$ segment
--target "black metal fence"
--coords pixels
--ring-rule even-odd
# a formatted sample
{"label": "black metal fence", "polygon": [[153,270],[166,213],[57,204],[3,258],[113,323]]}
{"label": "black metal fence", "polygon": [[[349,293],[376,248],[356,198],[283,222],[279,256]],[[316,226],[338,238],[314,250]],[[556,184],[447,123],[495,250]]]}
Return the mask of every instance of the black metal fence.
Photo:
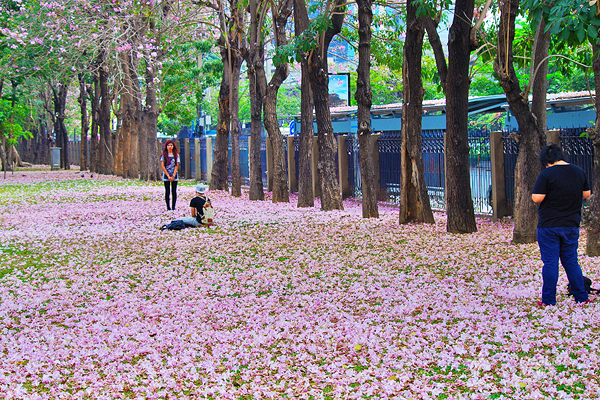
{"label": "black metal fence", "polygon": [[586,136],[582,136],[582,133],[585,133],[587,128],[569,128],[569,129],[560,129],[561,147],[562,147],[568,162],[576,165],[583,169],[586,173],[591,186],[593,179],[593,163],[594,147],[591,141]]}
{"label": "black metal fence", "polygon": [[[590,139],[581,135],[588,129],[584,127],[579,127],[575,128],[566,128],[560,130],[560,142],[568,162],[577,165],[586,172],[590,185],[593,180],[593,165],[594,147]],[[503,132],[504,168],[506,197],[508,209],[512,210],[514,206],[514,200],[515,170],[518,153],[517,143],[511,138],[509,132]]]}
{"label": "black metal fence", "polygon": [[[488,130],[468,132],[469,151],[471,191],[475,212],[479,214],[492,214],[491,189],[491,161],[490,136]],[[422,152],[425,180],[433,209],[445,210],[445,183],[444,130],[425,130],[422,136]],[[382,133],[377,142],[379,153],[379,176],[381,193],[388,202],[398,203],[400,199],[401,177],[401,131],[388,131]],[[560,140],[568,161],[581,167],[587,173],[590,183],[593,179],[593,146],[588,138],[580,136],[585,127],[560,130]],[[504,160],[504,176],[507,206],[510,211],[514,204],[515,169],[518,152],[517,144],[510,136],[508,132],[503,132],[502,141]],[[346,142],[348,169],[348,181],[353,197],[361,198],[360,155],[358,141],[355,135],[348,135]],[[240,135],[240,166],[243,185],[249,185],[249,136]],[[207,171],[207,139],[204,137],[199,140],[199,148],[201,164],[201,180],[208,180]],[[267,154],[266,141],[263,137],[261,141],[261,163],[264,187],[268,187],[267,176]],[[190,160],[183,160],[182,164],[190,163],[193,178],[195,178],[195,141],[190,139]],[[79,142],[71,142],[69,150],[70,158],[74,164],[78,164]],[[298,180],[299,138],[295,137],[293,145],[296,179]],[[287,164],[287,141],[284,140]],[[180,152],[185,159],[183,148]],[[214,151],[214,139],[212,145]],[[231,156],[231,145],[229,151]]]}
{"label": "black metal fence", "polygon": [[[491,168],[489,131],[478,131],[469,134],[471,173],[471,189],[474,202],[475,211],[480,214],[491,214]],[[422,153],[424,168],[424,176],[432,208],[439,210],[445,210],[445,179],[444,130],[425,130],[422,134]],[[396,203],[400,201],[401,175],[401,146],[402,140],[400,131],[389,131],[382,133],[378,140],[379,157],[380,187],[387,201]],[[354,137],[350,136],[347,141],[349,172],[349,183],[355,197],[361,197],[361,190],[359,162],[360,158],[357,141]]]}

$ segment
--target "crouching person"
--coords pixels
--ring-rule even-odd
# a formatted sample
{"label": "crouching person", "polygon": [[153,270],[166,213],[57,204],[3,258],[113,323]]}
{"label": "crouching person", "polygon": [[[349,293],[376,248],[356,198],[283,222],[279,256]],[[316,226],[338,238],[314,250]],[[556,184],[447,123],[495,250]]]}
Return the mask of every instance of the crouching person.
{"label": "crouching person", "polygon": [[191,217],[182,217],[181,219],[185,224],[187,226],[192,227],[196,227],[200,225],[212,225],[214,214],[210,200],[206,196],[207,188],[204,184],[200,183],[196,187],[196,195],[190,202]]}
{"label": "crouching person", "polygon": [[199,183],[196,187],[196,195],[190,202],[191,217],[183,217],[177,220],[172,221],[169,225],[164,225],[159,229],[163,230],[180,230],[188,227],[209,226],[213,224],[214,210],[211,204],[210,199],[206,197],[207,187],[203,184]]}

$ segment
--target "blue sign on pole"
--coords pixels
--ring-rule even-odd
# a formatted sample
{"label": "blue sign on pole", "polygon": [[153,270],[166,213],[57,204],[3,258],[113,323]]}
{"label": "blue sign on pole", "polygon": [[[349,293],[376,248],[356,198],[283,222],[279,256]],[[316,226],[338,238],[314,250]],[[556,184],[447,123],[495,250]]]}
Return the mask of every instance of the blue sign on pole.
{"label": "blue sign on pole", "polygon": [[295,133],[295,121],[293,121],[290,123],[289,132],[290,130],[290,135],[294,135]]}

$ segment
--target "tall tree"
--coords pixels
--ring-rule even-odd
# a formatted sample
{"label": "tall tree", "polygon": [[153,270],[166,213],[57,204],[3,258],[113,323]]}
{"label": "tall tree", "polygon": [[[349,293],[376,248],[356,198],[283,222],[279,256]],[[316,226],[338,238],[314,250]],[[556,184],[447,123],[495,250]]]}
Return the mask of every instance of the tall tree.
{"label": "tall tree", "polygon": [[404,89],[402,123],[401,164],[401,185],[400,214],[399,219],[400,223],[407,223],[413,221],[419,221],[427,223],[435,223],[429,200],[424,174],[424,166],[422,156],[422,118],[423,112],[422,105],[424,91],[422,81],[422,57],[424,30],[422,19],[417,17],[418,1],[411,0],[407,4],[407,27],[404,45],[404,62],[403,73]]}
{"label": "tall tree", "polygon": [[[264,107],[264,123],[270,139],[273,150],[272,193],[272,203],[289,202],[289,195],[285,154],[284,139],[279,128],[277,116],[277,94],[282,83],[287,77],[289,73],[289,68],[288,63],[282,60],[276,64],[276,68],[274,73],[266,88]],[[273,2],[271,9],[275,42],[276,49],[287,44],[286,30],[286,25],[292,11],[293,0],[280,0],[276,7]]]}
{"label": "tall tree", "polygon": [[[296,57],[301,66],[301,123],[298,166],[298,207],[314,207],[314,201],[312,169],[312,153],[314,132],[313,121],[313,107],[311,83],[308,74],[308,61],[306,52],[298,50],[296,53]],[[309,21],[308,14],[304,0],[294,0],[294,15],[295,33],[297,37],[303,37],[309,26]]]}
{"label": "tall tree", "polygon": [[230,75],[232,71],[226,32],[222,32],[218,41],[223,65],[223,75],[221,80],[218,99],[219,105],[219,110],[217,127],[215,141],[214,156],[210,186],[211,190],[228,190],[228,149],[231,121],[230,94],[231,86],[231,77]]}
{"label": "tall tree", "polygon": [[[588,208],[584,213],[584,223],[587,235],[586,242],[586,254],[589,256],[600,256],[600,96],[598,95],[600,92],[600,42],[596,41],[593,45],[593,66],[595,90],[596,95],[595,99],[596,119],[594,128],[589,128],[587,133],[594,147],[593,158],[593,168],[592,195],[588,201]],[[600,11],[600,4],[597,9]]]}
{"label": "tall tree", "polygon": [[80,106],[81,118],[80,154],[80,170],[84,171],[88,169],[88,151],[87,140],[89,129],[88,106],[87,99],[88,101],[89,88],[83,73],[78,73],[79,89],[79,96],[78,101]]}
{"label": "tall tree", "polygon": [[249,0],[250,23],[248,41],[248,50],[245,56],[248,71],[249,87],[251,107],[251,145],[249,151],[250,168],[249,197],[250,200],[264,200],[264,192],[262,178],[261,153],[262,123],[262,114],[264,101],[264,97],[266,92],[266,79],[264,69],[264,51],[263,24],[267,8],[266,3],[259,0]]}
{"label": "tall tree", "polygon": [[67,97],[69,86],[69,81],[63,81],[59,82],[47,82],[52,93],[53,109],[48,111],[52,113],[52,118],[54,125],[54,130],[56,137],[56,142],[61,149],[61,164],[64,169],[70,169],[70,166],[68,154],[68,133],[65,125],[66,113]]}
{"label": "tall tree", "polygon": [[537,208],[531,200],[531,195],[535,181],[540,172],[539,151],[545,143],[545,130],[541,130],[530,108],[528,98],[522,89],[514,67],[513,44],[515,33],[515,22],[519,9],[519,0],[507,0],[500,5],[501,17],[498,32],[497,58],[494,63],[494,69],[507,98],[511,110],[517,120],[519,127],[519,133],[512,135],[518,144],[518,153],[515,171],[515,193],[513,243],[531,243],[536,241],[537,213]]}
{"label": "tall tree", "polygon": [[453,22],[449,32],[448,51],[448,63],[444,57],[437,29],[443,14],[442,8],[438,11],[436,17],[432,18],[431,13],[423,16],[423,21],[430,43],[433,48],[441,84],[446,94],[447,104],[445,152],[446,168],[446,189],[447,231],[457,233],[468,233],[477,231],[470,185],[470,169],[468,159],[469,150],[468,137],[468,97],[470,82],[469,71],[470,53],[478,47],[477,34],[482,25],[491,1],[487,0],[477,21],[473,25],[474,0],[460,0],[455,3]]}
{"label": "tall tree", "polygon": [[357,71],[357,88],[355,98],[358,106],[357,115],[358,128],[357,133],[359,142],[362,197],[362,212],[363,218],[379,218],[377,201],[378,189],[376,185],[375,172],[373,157],[373,146],[371,138],[371,117],[370,113],[372,102],[372,93],[370,83],[371,55],[371,24],[373,16],[372,9],[372,0],[358,0],[359,38],[359,63]]}
{"label": "tall tree", "polygon": [[[308,74],[310,79],[315,111],[317,127],[317,139],[319,151],[319,157],[318,168],[320,183],[321,209],[325,211],[337,209],[343,209],[343,204],[335,167],[335,159],[337,151],[337,146],[333,131],[330,113],[328,85],[329,81],[328,72],[327,52],[332,39],[341,31],[346,9],[346,0],[336,0],[335,2],[325,4],[331,11],[330,15],[322,14],[314,21],[315,29],[311,32],[316,33],[315,37],[309,39],[313,40],[306,55],[308,66]],[[303,13],[307,10],[299,8],[297,13]],[[307,15],[299,15],[304,20],[308,19]]]}
{"label": "tall tree", "polygon": [[228,190],[228,154],[229,136],[232,135],[232,195],[241,197],[241,180],[239,158],[239,75],[245,50],[242,37],[245,29],[245,14],[242,5],[236,0],[230,0],[227,5],[221,0],[208,4],[217,14],[220,35],[217,41],[223,66],[223,70],[218,99],[218,120],[211,180],[211,189]]}
{"label": "tall tree", "polygon": [[[231,82],[230,87],[231,125],[232,149],[231,169],[232,183],[232,195],[235,197],[241,197],[242,193],[241,187],[242,183],[241,179],[240,150],[239,138],[241,134],[239,112],[239,99],[240,73],[243,61],[243,57],[239,49],[242,44],[241,36],[237,35],[230,53],[232,72],[229,74]],[[236,26],[242,26],[241,22]]]}
{"label": "tall tree", "polygon": [[446,140],[445,151],[446,173],[446,211],[448,216],[447,225],[447,231],[453,233],[469,233],[477,231],[470,185],[470,180],[464,177],[470,177],[468,130],[469,61],[470,63],[471,42],[470,37],[474,7],[474,0],[457,0],[455,4],[454,19],[449,32],[448,51],[448,78],[446,82]]}

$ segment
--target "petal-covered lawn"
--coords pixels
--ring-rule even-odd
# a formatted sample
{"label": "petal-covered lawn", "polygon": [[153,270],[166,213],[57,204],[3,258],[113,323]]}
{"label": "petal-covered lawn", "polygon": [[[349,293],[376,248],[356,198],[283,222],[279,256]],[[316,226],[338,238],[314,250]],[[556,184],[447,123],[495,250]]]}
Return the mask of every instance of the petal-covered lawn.
{"label": "petal-covered lawn", "polygon": [[[180,182],[177,212],[165,211],[163,185],[69,171],[19,171],[0,180],[0,399],[391,399],[600,398],[600,312],[600,304],[578,305],[566,293],[566,277],[560,272],[558,306],[541,309],[536,306],[541,286],[541,266],[537,245],[511,245],[512,224],[478,219],[478,233],[463,236],[445,233],[445,214],[436,214],[436,225],[399,225],[396,208],[380,205],[380,219],[362,219],[360,203],[345,201],[344,211],[326,212],[297,208],[295,198],[288,204],[249,201],[246,193],[239,200],[223,192],[208,192],[217,213],[215,227],[161,232],[158,227],[189,212],[188,205],[194,191],[193,182]],[[582,230],[579,260],[586,275],[600,281],[600,260],[583,256],[585,234]]]}

